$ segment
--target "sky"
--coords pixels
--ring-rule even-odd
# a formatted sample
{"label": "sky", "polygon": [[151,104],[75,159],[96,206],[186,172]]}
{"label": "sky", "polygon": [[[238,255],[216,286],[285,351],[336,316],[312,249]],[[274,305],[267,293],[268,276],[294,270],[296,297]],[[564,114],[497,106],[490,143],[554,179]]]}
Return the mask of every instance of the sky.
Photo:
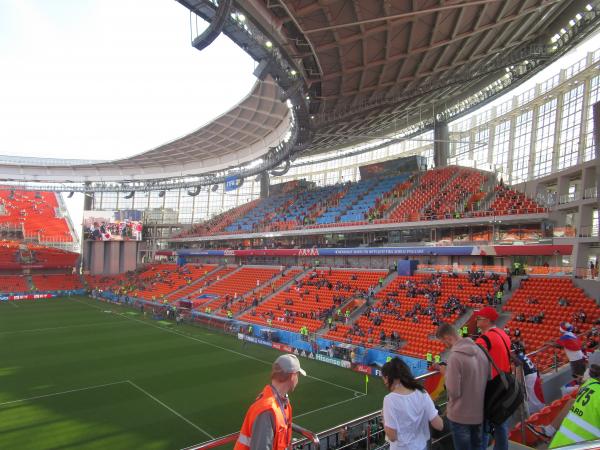
{"label": "sky", "polygon": [[[0,154],[60,158],[108,159],[121,158],[151,149],[191,132],[232,107],[249,93],[255,81],[253,60],[225,36],[221,36],[202,53],[191,46],[189,10],[172,0],[0,0]],[[198,28],[203,31],[207,24],[198,18]]]}
{"label": "sky", "polygon": [[[228,38],[222,35],[206,49],[199,51],[191,46],[190,14],[188,10],[173,0],[0,0],[0,155],[109,160],[133,155],[154,148],[197,129],[234,106],[250,92],[256,80],[253,74],[255,62]],[[70,199],[64,198],[77,232],[83,217],[83,194],[76,194]],[[197,26],[200,34],[208,24],[197,18]]]}

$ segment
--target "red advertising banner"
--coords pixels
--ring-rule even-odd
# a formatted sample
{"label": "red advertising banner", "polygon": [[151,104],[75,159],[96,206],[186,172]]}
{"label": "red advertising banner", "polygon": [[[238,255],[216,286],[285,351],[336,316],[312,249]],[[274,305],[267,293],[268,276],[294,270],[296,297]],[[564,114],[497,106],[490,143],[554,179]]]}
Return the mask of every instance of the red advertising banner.
{"label": "red advertising banner", "polygon": [[352,370],[356,371],[356,372],[372,375],[373,369],[369,366],[364,365],[360,364],[354,364],[352,368]]}
{"label": "red advertising banner", "polygon": [[284,344],[273,342],[272,344],[272,348],[273,348],[286,353],[291,353],[293,352],[293,348],[291,346]]}

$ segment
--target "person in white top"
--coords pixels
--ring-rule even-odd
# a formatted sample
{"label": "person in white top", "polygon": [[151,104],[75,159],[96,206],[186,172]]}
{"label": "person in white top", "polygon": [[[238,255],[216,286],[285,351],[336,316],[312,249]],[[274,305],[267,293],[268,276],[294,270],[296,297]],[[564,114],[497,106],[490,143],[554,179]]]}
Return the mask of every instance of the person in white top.
{"label": "person in white top", "polygon": [[415,380],[407,365],[400,359],[396,357],[386,363],[382,369],[382,377],[384,383],[390,392],[383,400],[383,416],[386,439],[390,442],[390,450],[425,450],[430,436],[429,424],[440,432],[443,428],[443,422],[430,397],[421,384]]}

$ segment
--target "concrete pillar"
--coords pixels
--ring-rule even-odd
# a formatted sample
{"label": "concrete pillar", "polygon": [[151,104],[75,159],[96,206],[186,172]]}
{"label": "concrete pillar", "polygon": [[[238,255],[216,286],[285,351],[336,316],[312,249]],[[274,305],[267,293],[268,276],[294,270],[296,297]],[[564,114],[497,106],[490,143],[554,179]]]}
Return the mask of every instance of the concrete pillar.
{"label": "concrete pillar", "polygon": [[90,265],[89,263],[90,270],[91,275],[104,274],[104,241],[92,241],[90,251]]}
{"label": "concrete pillar", "polygon": [[449,131],[447,122],[440,122],[436,121],[434,127],[434,150],[433,154],[434,164],[435,168],[447,166],[448,161],[449,149]]}
{"label": "concrete pillar", "polygon": [[137,247],[139,243],[136,241],[123,241],[125,242],[120,242],[119,269],[121,273],[134,270],[137,268]]}

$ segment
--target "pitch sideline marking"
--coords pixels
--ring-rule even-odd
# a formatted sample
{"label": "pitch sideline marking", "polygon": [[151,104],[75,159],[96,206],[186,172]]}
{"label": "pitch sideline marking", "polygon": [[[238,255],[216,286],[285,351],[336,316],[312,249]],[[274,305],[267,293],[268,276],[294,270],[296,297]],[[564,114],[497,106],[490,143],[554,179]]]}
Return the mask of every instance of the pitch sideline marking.
{"label": "pitch sideline marking", "polygon": [[216,439],[214,437],[204,430],[173,409],[151,394],[129,379],[124,382],[131,384],[130,385],[149,397],[153,400],[190,425],[207,436],[211,439]]}
{"label": "pitch sideline marking", "polygon": [[0,407],[11,404],[26,402],[39,399],[44,398],[62,395],[70,393],[79,392],[89,390],[97,389],[110,386],[121,384],[127,384],[130,380],[125,380],[121,381],[116,382],[97,385],[80,388],[54,393],[37,396],[23,399],[16,400],[0,403]]}
{"label": "pitch sideline marking", "polygon": [[[150,326],[162,331],[167,332],[192,340],[241,356],[265,364],[270,365],[273,363],[243,353],[208,342],[190,335],[184,334],[175,330],[157,326],[151,323],[131,317],[126,316],[122,313],[116,312],[116,314],[124,318]],[[353,389],[325,380],[309,375],[307,377],[339,388],[347,390],[354,393],[362,394],[362,393]],[[83,304],[98,309],[102,309],[96,306],[88,304],[79,300],[74,300]]]}
{"label": "pitch sideline marking", "polygon": [[301,417],[320,411],[345,403],[358,399],[359,399],[366,396],[366,394],[362,393],[360,394],[362,395],[356,395],[351,398],[330,404],[320,408],[303,413],[298,415],[294,415],[294,418],[298,418]]}
{"label": "pitch sideline marking", "polygon": [[34,329],[30,329],[11,331],[0,332],[0,335],[5,335],[27,333],[31,333],[49,331],[64,329],[68,329],[82,327],[84,327],[110,325],[125,323],[124,321],[115,321],[111,322],[98,322],[90,323],[86,324],[72,325],[57,327],[44,328]]}
{"label": "pitch sideline marking", "polygon": [[214,437],[170,407],[142,388],[131,380],[123,380],[121,381],[90,386],[53,393],[32,397],[21,399],[0,403],[0,407],[12,404],[28,402],[35,400],[78,392],[97,389],[122,384],[128,384],[152,399],[186,422],[191,425],[199,431],[208,436],[209,438],[214,439]]}

